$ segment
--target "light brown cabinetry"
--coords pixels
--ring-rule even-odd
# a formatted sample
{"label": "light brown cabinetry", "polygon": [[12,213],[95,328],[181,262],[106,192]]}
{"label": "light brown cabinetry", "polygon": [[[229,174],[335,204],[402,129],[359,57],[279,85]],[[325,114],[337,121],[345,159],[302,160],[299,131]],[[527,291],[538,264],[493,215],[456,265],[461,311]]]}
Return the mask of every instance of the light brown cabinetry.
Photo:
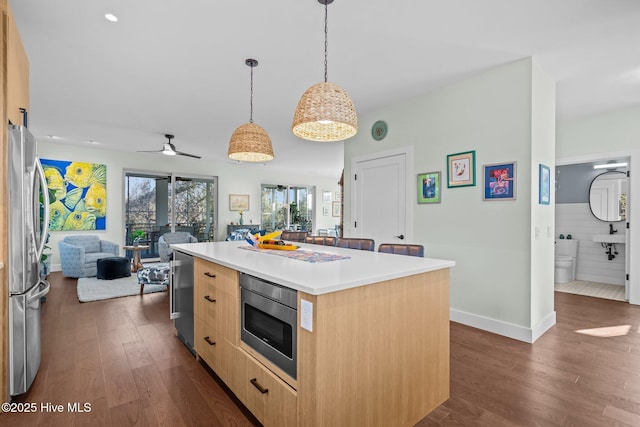
{"label": "light brown cabinetry", "polygon": [[281,380],[252,356],[239,348],[240,302],[239,274],[237,271],[196,257],[194,263],[194,345],[198,357],[204,360],[258,419],[266,426],[280,426],[284,427],[297,425],[297,400],[295,390]]}
{"label": "light brown cabinetry", "polygon": [[298,292],[298,298],[313,303],[313,333],[298,327],[298,398],[299,426],[413,426],[449,397],[449,268],[414,275],[316,296]]}
{"label": "light brown cabinetry", "polygon": [[236,395],[263,425],[270,426],[292,427],[297,426],[297,394],[293,389],[241,348],[238,348],[236,361],[238,369],[239,381],[239,388]]}
{"label": "light brown cabinetry", "polygon": [[298,292],[298,307],[303,299],[313,304],[312,332],[297,326],[297,379],[293,381],[239,340],[240,317],[239,272],[196,258],[195,267],[196,351],[223,380],[258,420],[266,426],[298,426],[303,427],[368,425],[373,426],[412,426],[449,398],[449,272],[447,268],[319,295]]}
{"label": "light brown cabinetry", "polygon": [[[10,191],[7,187],[8,135],[7,124],[9,120],[15,124],[22,124],[20,108],[29,109],[29,63],[20,36],[7,0],[0,0],[0,35],[1,39],[0,46],[0,120],[2,124],[0,147],[0,263],[7,263],[8,239],[8,204],[7,197]],[[0,272],[0,354],[8,355],[8,270],[3,268]],[[8,359],[4,356],[0,364],[0,400],[4,402],[8,401]]]}
{"label": "light brown cabinetry", "polygon": [[197,355],[201,358],[226,382],[232,379],[230,371],[233,362],[232,356],[238,343],[239,303],[239,291],[238,272],[220,265],[196,258],[194,262],[194,345]]}

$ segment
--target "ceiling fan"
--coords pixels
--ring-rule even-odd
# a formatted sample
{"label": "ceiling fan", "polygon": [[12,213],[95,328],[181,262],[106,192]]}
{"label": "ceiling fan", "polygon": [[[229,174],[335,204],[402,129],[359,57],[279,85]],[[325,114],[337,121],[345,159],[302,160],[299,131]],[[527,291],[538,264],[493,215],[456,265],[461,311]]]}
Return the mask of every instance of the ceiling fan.
{"label": "ceiling fan", "polygon": [[165,136],[168,140],[168,142],[164,143],[162,150],[144,151],[137,151],[140,152],[161,153],[167,155],[180,155],[200,159],[201,156],[191,154],[179,151],[176,150],[174,145],[171,141],[175,136],[170,134],[165,134]]}

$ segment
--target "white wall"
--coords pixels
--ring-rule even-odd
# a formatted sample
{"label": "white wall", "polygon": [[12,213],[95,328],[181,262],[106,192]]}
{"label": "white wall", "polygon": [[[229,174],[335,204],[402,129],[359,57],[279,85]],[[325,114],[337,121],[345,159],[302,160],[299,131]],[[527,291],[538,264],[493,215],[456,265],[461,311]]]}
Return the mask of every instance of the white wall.
{"label": "white wall", "polygon": [[260,195],[262,183],[296,184],[316,187],[316,202],[314,230],[318,228],[332,228],[339,222],[339,218],[322,215],[322,189],[328,189],[334,193],[340,190],[338,183],[340,177],[323,177],[307,175],[297,177],[282,173],[269,165],[253,164],[212,163],[204,160],[148,154],[114,151],[97,148],[58,144],[47,141],[38,140],[38,153],[41,158],[107,164],[107,222],[105,231],[73,232],[51,232],[49,245],[52,249],[52,270],[59,270],[58,241],[70,234],[88,233],[97,234],[103,238],[117,243],[122,247],[124,243],[124,197],[123,170],[141,170],[168,173],[174,172],[202,176],[218,176],[218,228],[215,240],[224,240],[226,236],[226,226],[231,222],[238,223],[239,213],[228,209],[229,194],[250,194],[250,209],[244,213],[244,223],[260,224]]}
{"label": "white wall", "polygon": [[555,138],[555,83],[533,60],[532,67],[531,160],[530,203],[531,201],[531,260],[530,264],[531,284],[531,323],[533,331],[532,342],[555,323],[554,299],[553,238],[553,228],[555,220],[555,212],[554,207],[555,199],[554,188],[551,188],[551,203],[547,205],[539,204],[539,165],[544,164],[550,168],[551,177],[555,176],[554,170]]}
{"label": "white wall", "polygon": [[[408,240],[423,243],[428,257],[456,260],[456,265],[451,272],[451,319],[527,341],[536,340],[540,322],[552,322],[541,327],[545,330],[555,322],[553,307],[553,237],[543,233],[538,241],[533,242],[534,226],[544,227],[553,225],[553,205],[538,207],[538,162],[553,166],[554,148],[554,116],[555,94],[553,83],[534,66],[531,58],[506,65],[419,97],[360,116],[360,133],[345,143],[345,177],[350,177],[351,158],[411,145],[414,149],[413,169],[417,173],[443,171],[442,203],[433,205],[419,205],[413,202],[413,236],[408,236]],[[482,201],[483,164],[517,161],[517,201]],[[476,150],[476,187],[446,188],[446,155],[469,150]],[[376,120],[386,120],[389,134],[383,141],[375,142],[369,131]],[[351,213],[349,200],[345,198],[345,234],[350,235]],[[407,193],[415,200],[415,181]],[[345,192],[350,195],[350,179],[345,179]]]}
{"label": "white wall", "polygon": [[629,157],[630,183],[628,201],[628,222],[633,225],[628,232],[629,245],[625,248],[630,258],[627,268],[630,276],[629,285],[629,303],[640,305],[640,238],[640,173],[640,107],[613,111],[598,115],[575,119],[557,124],[556,165],[579,163],[623,157]]}

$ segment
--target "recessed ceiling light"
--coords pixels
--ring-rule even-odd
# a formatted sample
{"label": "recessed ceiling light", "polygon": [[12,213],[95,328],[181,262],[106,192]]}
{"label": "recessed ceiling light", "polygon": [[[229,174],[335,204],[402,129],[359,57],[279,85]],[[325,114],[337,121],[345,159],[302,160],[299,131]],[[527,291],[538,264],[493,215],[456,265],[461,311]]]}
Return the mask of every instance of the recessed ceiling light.
{"label": "recessed ceiling light", "polygon": [[54,139],[60,139],[60,137],[59,136],[51,135],[47,135],[49,138]]}
{"label": "recessed ceiling light", "polygon": [[114,14],[108,13],[104,15],[106,19],[112,22],[117,22],[118,20],[118,19]]}
{"label": "recessed ceiling light", "polygon": [[592,167],[595,169],[614,169],[620,167],[626,167],[627,163],[625,162],[623,163],[615,163],[601,164],[597,164]]}
{"label": "recessed ceiling light", "polygon": [[88,140],[87,143],[90,144],[95,145],[100,144],[99,142],[91,140]]}

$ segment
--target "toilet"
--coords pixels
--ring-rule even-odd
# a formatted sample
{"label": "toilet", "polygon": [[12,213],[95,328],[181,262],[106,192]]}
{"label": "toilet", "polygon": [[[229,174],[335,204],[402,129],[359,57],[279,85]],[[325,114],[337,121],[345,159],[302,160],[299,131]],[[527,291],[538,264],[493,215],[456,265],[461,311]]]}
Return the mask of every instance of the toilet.
{"label": "toilet", "polygon": [[555,283],[568,283],[575,280],[576,264],[578,241],[571,239],[560,239],[556,241],[555,250]]}

